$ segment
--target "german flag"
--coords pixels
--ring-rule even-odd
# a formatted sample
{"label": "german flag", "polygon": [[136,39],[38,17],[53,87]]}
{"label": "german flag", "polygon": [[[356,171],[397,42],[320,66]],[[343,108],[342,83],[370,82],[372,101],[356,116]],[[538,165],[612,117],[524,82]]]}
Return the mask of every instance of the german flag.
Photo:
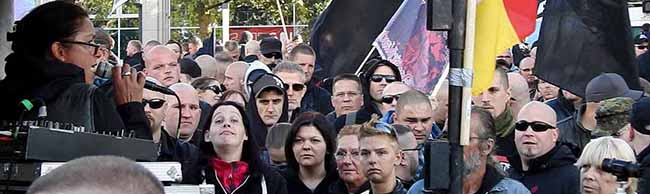
{"label": "german flag", "polygon": [[474,52],[474,72],[472,94],[476,95],[485,90],[490,86],[492,82],[495,65],[496,56],[507,49],[520,42],[535,30],[535,22],[537,13],[537,0],[479,0],[476,16],[476,28]]}

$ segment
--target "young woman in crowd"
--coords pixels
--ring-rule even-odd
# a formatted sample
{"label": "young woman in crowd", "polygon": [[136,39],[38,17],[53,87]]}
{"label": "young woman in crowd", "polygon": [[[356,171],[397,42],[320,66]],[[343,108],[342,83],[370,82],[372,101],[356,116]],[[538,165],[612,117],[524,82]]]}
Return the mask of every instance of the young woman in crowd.
{"label": "young woman in crowd", "polygon": [[335,168],[334,157],[336,143],[334,138],[332,126],[327,122],[325,117],[321,114],[316,112],[305,112],[298,116],[293,123],[285,144],[285,154],[288,166],[286,171],[283,174],[287,182],[287,189],[290,194],[324,194],[328,193],[329,186],[338,180],[337,172]]}
{"label": "young woman in crowd", "polygon": [[238,91],[232,90],[227,90],[220,96],[222,97],[218,100],[221,102],[230,101],[238,103],[245,108],[247,105],[247,101],[244,99],[246,99],[243,93]]}
{"label": "young woman in crowd", "polygon": [[237,193],[246,194],[285,194],[287,193],[285,180],[279,174],[263,163],[260,159],[258,149],[250,133],[249,127],[249,123],[244,110],[238,103],[225,101],[215,105],[204,134],[206,140],[201,147],[205,157],[205,166],[204,171],[206,183],[215,185],[215,192],[219,194],[233,194]]}
{"label": "young woman in crowd", "polygon": [[[603,171],[602,164],[604,159],[608,158],[626,161],[636,161],[634,152],[630,146],[624,141],[610,136],[607,136],[591,140],[585,147],[576,165],[580,170],[581,193],[586,194],[610,194],[617,193],[617,177],[611,173]],[[636,193],[636,178],[628,178],[625,191],[629,194]]]}

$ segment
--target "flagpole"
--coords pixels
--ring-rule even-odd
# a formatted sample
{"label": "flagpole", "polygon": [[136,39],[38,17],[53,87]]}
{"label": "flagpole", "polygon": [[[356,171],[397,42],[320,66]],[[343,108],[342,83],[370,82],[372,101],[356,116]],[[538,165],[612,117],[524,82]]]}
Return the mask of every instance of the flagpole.
{"label": "flagpole", "polygon": [[467,79],[468,83],[463,88],[462,105],[461,116],[461,137],[460,142],[462,146],[469,145],[470,135],[471,107],[471,93],[472,87],[471,82],[473,79],[473,68],[474,60],[475,38],[476,22],[477,0],[467,0],[467,11],[465,40],[464,61],[463,65],[464,71],[469,72],[469,74],[464,74],[470,76],[463,79]]}
{"label": "flagpole", "polygon": [[283,29],[283,31],[287,36],[290,34],[288,34],[286,25],[283,15],[281,8],[281,5],[279,0],[276,0],[276,5],[277,3],[278,10],[280,17]]}
{"label": "flagpole", "polygon": [[355,73],[355,75],[359,75],[360,71],[362,70],[364,65],[372,54],[376,49],[373,45],[371,48],[371,49],[366,56],[363,61],[359,66]]}

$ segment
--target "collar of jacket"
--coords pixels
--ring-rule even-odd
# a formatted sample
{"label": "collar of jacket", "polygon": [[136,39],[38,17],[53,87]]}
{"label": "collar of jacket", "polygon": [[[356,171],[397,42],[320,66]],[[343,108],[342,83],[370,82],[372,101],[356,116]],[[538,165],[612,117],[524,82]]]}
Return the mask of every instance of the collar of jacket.
{"label": "collar of jacket", "polygon": [[[350,193],[349,192],[344,181],[340,179],[339,179],[330,187],[329,192],[331,193],[346,194]],[[370,185],[368,181],[365,181],[359,188],[355,194],[360,194],[370,189]]]}
{"label": "collar of jacket", "polygon": [[480,188],[479,189],[476,193],[487,193],[492,190],[492,188],[498,184],[504,177],[496,168],[490,165],[486,165],[486,171],[483,177]]}
{"label": "collar of jacket", "polygon": [[586,110],[586,104],[582,104],[578,110],[576,111],[575,111],[574,115],[576,126],[579,129],[583,132],[588,134],[592,134],[591,133],[592,130],[587,129],[582,125],[581,120]]}
{"label": "collar of jacket", "polygon": [[640,152],[638,153],[636,157],[637,161],[638,162],[642,162],[645,157],[650,155],[650,145],[649,145]]}
{"label": "collar of jacket", "polygon": [[567,165],[571,165],[575,163],[576,159],[570,147],[558,142],[549,152],[537,158],[531,159],[528,163],[529,169],[524,172],[519,154],[515,154],[512,159],[508,158],[512,167],[518,171],[523,174],[533,174],[545,171],[545,170],[556,167]]}
{"label": "collar of jacket", "polygon": [[[388,194],[405,194],[407,193],[406,190],[403,185],[399,180],[396,180],[396,184],[394,188],[390,193],[385,193]],[[372,194],[374,194],[373,193],[372,189],[369,189],[369,193]]]}
{"label": "collar of jacket", "polygon": [[506,106],[505,110],[498,116],[494,119],[495,127],[497,131],[497,135],[500,137],[504,137],[508,135],[513,132],[514,127],[515,123],[511,108],[508,106]]}

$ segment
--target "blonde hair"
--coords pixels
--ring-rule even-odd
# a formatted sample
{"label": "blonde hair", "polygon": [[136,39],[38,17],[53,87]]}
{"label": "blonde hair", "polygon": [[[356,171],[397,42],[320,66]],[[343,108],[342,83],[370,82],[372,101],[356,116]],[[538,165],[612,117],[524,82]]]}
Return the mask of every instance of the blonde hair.
{"label": "blonde hair", "polygon": [[[604,159],[609,158],[631,162],[636,162],[634,151],[632,149],[626,142],[620,139],[609,136],[606,136],[591,140],[585,147],[580,157],[575,165],[579,168],[586,165],[594,166],[600,168]],[[636,190],[636,186],[637,178],[630,178],[628,182],[630,186],[626,190],[627,193],[634,193]]]}

